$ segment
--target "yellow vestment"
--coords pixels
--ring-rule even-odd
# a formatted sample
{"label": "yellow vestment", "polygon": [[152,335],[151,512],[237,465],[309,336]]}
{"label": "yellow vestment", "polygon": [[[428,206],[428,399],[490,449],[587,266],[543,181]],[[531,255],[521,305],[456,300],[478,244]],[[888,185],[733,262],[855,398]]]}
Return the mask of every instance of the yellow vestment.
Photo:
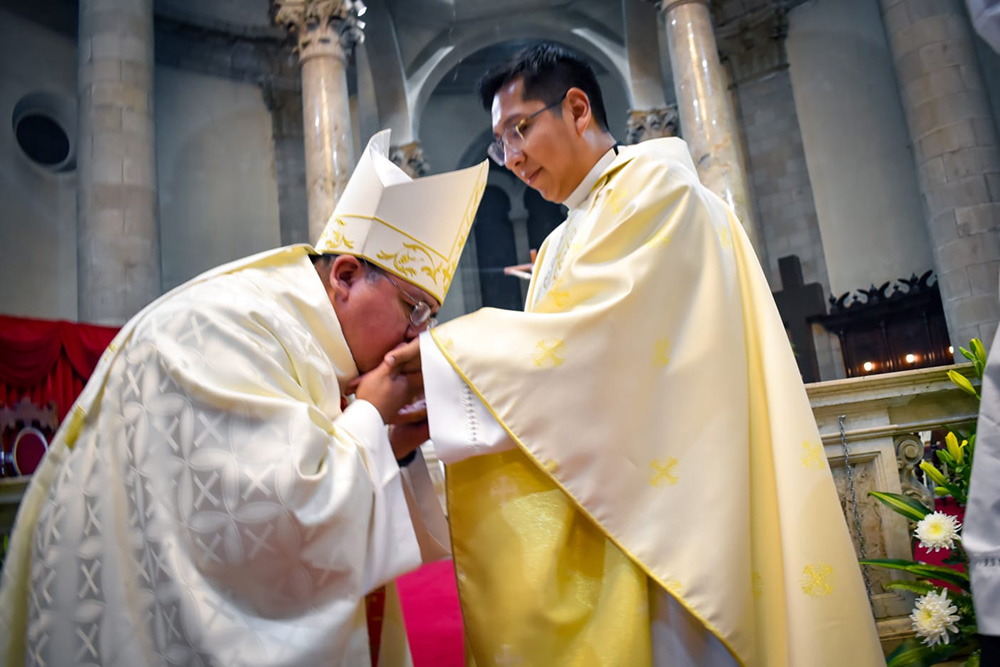
{"label": "yellow vestment", "polygon": [[479,664],[567,665],[639,665],[651,663],[649,600],[665,590],[745,665],[759,667],[870,666],[884,662],[853,549],[803,385],[763,273],[737,218],[700,183],[684,142],[666,138],[623,149],[586,198],[541,247],[525,313],[485,309],[442,326],[433,333],[439,348],[517,444],[516,450],[470,458],[448,467],[448,499],[454,554],[472,658]]}

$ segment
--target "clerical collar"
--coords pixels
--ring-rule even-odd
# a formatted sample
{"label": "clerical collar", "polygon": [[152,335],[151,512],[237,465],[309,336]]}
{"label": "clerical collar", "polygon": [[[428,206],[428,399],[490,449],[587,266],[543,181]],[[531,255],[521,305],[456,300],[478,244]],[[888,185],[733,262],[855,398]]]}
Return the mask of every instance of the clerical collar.
{"label": "clerical collar", "polygon": [[584,203],[589,196],[592,189],[606,169],[608,168],[617,156],[618,152],[618,146],[616,145],[611,148],[599,159],[574,191],[562,203],[570,209],[575,209]]}

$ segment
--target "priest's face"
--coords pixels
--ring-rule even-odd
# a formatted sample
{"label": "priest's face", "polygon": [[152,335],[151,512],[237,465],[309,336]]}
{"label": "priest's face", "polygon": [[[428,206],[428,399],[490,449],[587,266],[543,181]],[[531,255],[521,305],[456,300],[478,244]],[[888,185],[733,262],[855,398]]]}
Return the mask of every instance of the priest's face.
{"label": "priest's face", "polygon": [[399,344],[414,339],[427,325],[416,326],[410,321],[414,305],[421,302],[428,305],[435,314],[439,307],[437,301],[423,290],[396,277],[384,274],[352,256],[342,255],[331,263],[327,288],[344,335],[360,373],[365,373],[377,367],[387,353]]}
{"label": "priest's face", "polygon": [[579,159],[582,128],[574,116],[569,97],[564,97],[562,103],[555,103],[551,109],[543,111],[551,101],[523,99],[523,81],[518,78],[503,85],[494,96],[492,108],[492,120],[494,137],[504,137],[505,148],[504,165],[521,180],[551,202],[562,203],[583,179],[590,166]]}

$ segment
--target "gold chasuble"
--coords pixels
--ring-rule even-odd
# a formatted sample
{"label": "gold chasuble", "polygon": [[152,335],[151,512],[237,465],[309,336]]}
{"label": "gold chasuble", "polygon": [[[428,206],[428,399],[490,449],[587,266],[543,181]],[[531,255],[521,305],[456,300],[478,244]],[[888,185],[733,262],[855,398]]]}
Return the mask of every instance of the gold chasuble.
{"label": "gold chasuble", "polygon": [[434,331],[436,345],[518,445],[514,450],[470,458],[448,467],[448,497],[454,554],[472,659],[480,665],[644,665],[652,662],[650,601],[666,593],[677,601],[743,665],[759,667],[885,664],[857,563],[807,397],[769,288],[741,225],[721,200],[701,185],[684,142],[662,138],[623,148],[584,201],[542,245],[524,313],[485,308]]}

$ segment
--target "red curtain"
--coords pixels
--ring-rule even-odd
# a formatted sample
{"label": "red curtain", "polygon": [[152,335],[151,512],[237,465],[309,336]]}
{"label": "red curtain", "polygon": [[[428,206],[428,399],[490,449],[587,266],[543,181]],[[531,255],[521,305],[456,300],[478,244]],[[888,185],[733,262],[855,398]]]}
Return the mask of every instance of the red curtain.
{"label": "red curtain", "polygon": [[0,405],[11,406],[26,395],[36,406],[43,407],[54,401],[61,422],[93,372],[103,352],[117,332],[117,328],[61,321],[52,321],[0,316]]}

